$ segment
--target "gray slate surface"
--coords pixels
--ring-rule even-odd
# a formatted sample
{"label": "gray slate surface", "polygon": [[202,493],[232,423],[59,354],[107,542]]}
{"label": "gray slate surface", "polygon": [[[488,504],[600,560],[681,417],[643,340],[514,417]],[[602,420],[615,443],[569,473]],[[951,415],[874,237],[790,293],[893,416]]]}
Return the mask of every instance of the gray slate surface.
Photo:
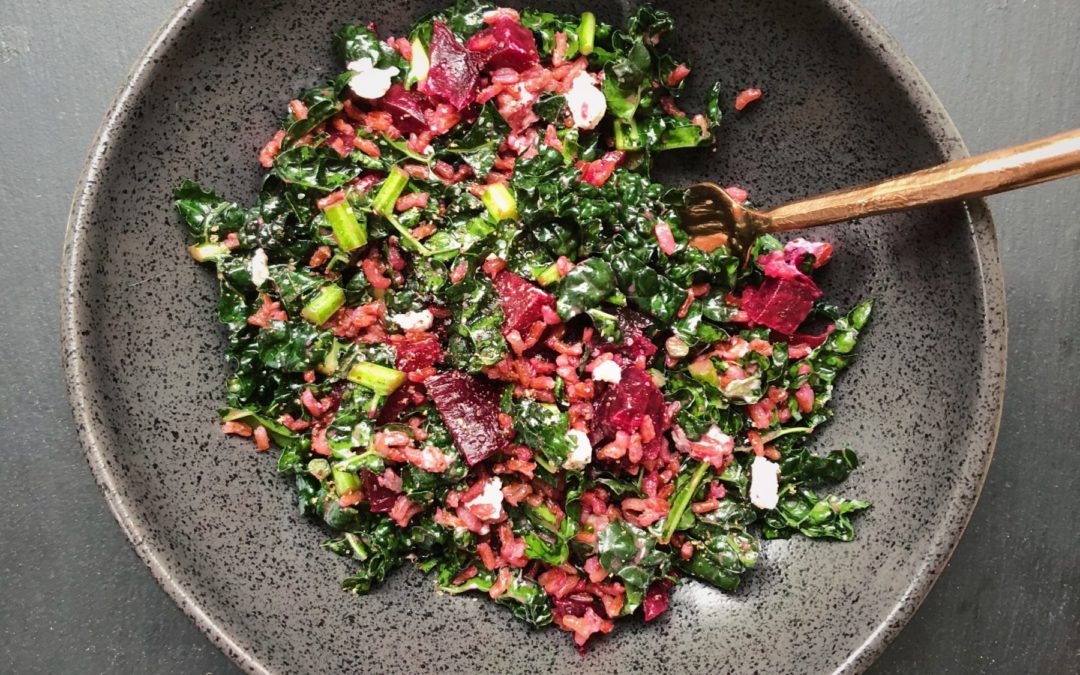
{"label": "gray slate surface", "polygon": [[[6,0],[0,4],[0,205],[0,317],[0,599],[0,672],[64,672],[223,673],[235,670],[163,593],[130,548],[94,484],[77,442],[64,394],[57,337],[57,273],[70,195],[100,118],[143,45],[171,9],[172,0]],[[981,501],[950,565],[916,617],[871,672],[1030,673],[1076,672],[1080,657],[1080,542],[1075,493],[1080,485],[1077,334],[1080,329],[1080,179],[990,199],[999,232],[1009,297],[1010,359],[1007,400],[997,451]],[[973,153],[1080,126],[1080,4],[1075,0],[951,0],[945,4],[909,0],[866,0],[865,4],[897,38],[940,95]]]}

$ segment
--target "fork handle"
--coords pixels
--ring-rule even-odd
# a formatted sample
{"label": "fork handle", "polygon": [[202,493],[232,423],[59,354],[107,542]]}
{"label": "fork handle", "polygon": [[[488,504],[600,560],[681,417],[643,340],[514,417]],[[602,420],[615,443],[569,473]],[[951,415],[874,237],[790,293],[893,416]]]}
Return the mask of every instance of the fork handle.
{"label": "fork handle", "polygon": [[770,231],[782,231],[810,227],[964,198],[985,196],[1080,173],[1080,128],[1053,136],[972,157],[952,161],[933,167],[871,184],[836,191],[786,204],[763,213],[771,222]]}

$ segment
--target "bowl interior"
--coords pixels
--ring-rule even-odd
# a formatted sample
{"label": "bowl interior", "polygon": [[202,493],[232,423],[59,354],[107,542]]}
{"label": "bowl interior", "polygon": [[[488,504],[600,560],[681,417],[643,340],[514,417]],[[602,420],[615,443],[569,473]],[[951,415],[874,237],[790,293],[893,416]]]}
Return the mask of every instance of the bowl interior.
{"label": "bowl interior", "polygon": [[[90,460],[121,523],[163,584],[214,639],[251,671],[414,670],[437,663],[448,672],[562,672],[599,670],[808,672],[866,665],[918,605],[963,529],[989,459],[1000,405],[1004,336],[999,268],[990,220],[979,204],[945,206],[818,230],[838,251],[821,278],[827,295],[843,308],[869,296],[878,301],[858,359],[838,383],[834,421],[818,436],[818,451],[851,446],[864,464],[842,488],[844,494],[872,499],[875,508],[858,519],[859,540],[849,545],[800,540],[766,542],[760,566],[733,595],[691,582],[677,589],[670,613],[652,625],[623,625],[580,658],[559,630],[532,631],[489,602],[435,594],[432,581],[411,568],[398,572],[378,590],[359,599],[338,590],[349,563],[318,548],[326,533],[296,515],[292,485],[275,474],[274,460],[220,434],[214,410],[224,401],[224,333],[214,320],[215,280],[190,260],[168,193],[182,178],[191,177],[238,201],[251,203],[261,175],[255,158],[294,93],[336,73],[329,46],[331,33],[343,23],[376,21],[384,33],[401,33],[413,20],[443,3],[301,0],[275,3],[197,2],[187,5],[153,50],[113,112],[76,204],[65,265],[65,352],[74,407]],[[729,96],[752,84],[766,92],[755,108],[726,118],[717,150],[672,153],[661,161],[659,177],[673,185],[708,178],[748,188],[754,201],[766,205],[926,166],[962,150],[946,117],[917,74],[861,10],[841,2],[778,2],[763,3],[661,3],[678,17],[677,50],[694,61],[689,108],[699,107],[710,84],[718,79]],[[600,0],[589,5],[603,20],[620,23],[635,3]],[[533,2],[534,6],[580,12],[578,3]]]}

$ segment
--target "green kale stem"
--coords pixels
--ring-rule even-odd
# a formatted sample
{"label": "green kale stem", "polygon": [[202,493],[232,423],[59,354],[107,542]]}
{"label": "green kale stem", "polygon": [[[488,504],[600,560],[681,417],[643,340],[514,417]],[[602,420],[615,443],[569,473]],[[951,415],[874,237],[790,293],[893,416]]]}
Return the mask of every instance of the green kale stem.
{"label": "green kale stem", "polygon": [[675,532],[684,513],[688,507],[693,496],[703,480],[710,465],[706,462],[701,462],[692,475],[688,484],[683,487],[676,495],[671,508],[666,517],[659,543],[667,545]]}
{"label": "green kale stem", "polygon": [[409,181],[409,175],[399,167],[394,166],[376,195],[372,203],[372,209],[381,216],[389,218],[393,216],[394,208],[397,200],[406,187]]}
{"label": "green kale stem", "polygon": [[596,25],[596,16],[591,12],[584,12],[581,17],[581,21],[578,28],[578,46],[580,54],[587,56],[593,52],[595,39]]}
{"label": "green kale stem", "polygon": [[493,219],[497,222],[504,220],[517,220],[518,212],[515,198],[513,194],[505,184],[496,182],[487,186],[482,197],[482,201]]}
{"label": "green kale stem", "polygon": [[423,256],[428,257],[432,255],[432,251],[412,235],[411,231],[403,225],[400,222],[393,214],[384,216],[399,233],[404,241],[415,250]]}
{"label": "green kale stem", "polygon": [[813,427],[793,427],[791,428],[785,428],[776,430],[767,434],[763,435],[761,439],[762,443],[768,443],[778,438],[791,433],[809,433],[813,431]]}
{"label": "green kale stem", "polygon": [[636,122],[631,118],[627,123],[620,120],[615,120],[613,125],[616,149],[625,151],[630,150],[640,150],[642,147],[641,139]]}
{"label": "green kale stem", "polygon": [[353,365],[347,376],[348,380],[365,387],[382,396],[387,396],[399,387],[406,379],[406,374],[401,371],[374,363],[363,361]]}
{"label": "green kale stem", "polygon": [[345,302],[345,294],[341,287],[332,284],[322,288],[318,294],[302,309],[301,316],[306,320],[316,326],[323,325]]}
{"label": "green kale stem", "polygon": [[367,235],[366,226],[360,223],[355,212],[346,199],[325,209],[324,215],[331,226],[333,234],[341,249],[346,252],[352,251],[367,243]]}

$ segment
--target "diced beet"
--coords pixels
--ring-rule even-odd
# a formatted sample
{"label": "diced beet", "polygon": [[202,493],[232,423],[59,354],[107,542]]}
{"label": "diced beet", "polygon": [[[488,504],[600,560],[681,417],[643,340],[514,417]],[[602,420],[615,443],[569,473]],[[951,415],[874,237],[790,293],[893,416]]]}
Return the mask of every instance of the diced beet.
{"label": "diced beet", "polygon": [[395,344],[396,354],[395,365],[397,369],[407,373],[412,372],[433,366],[441,360],[442,352],[440,344],[436,335],[429,333],[424,333],[417,335],[410,335]]}
{"label": "diced beet", "polygon": [[513,69],[520,72],[539,62],[539,57],[532,31],[525,27],[509,16],[499,16],[490,28],[478,32],[469,39],[466,46],[471,50],[483,55],[486,68],[491,70],[504,67]]}
{"label": "diced beet", "polygon": [[378,476],[367,470],[362,470],[363,491],[368,501],[369,510],[373,513],[385,513],[390,511],[398,497],[399,493],[387,488],[380,483]]}
{"label": "diced beet", "polygon": [[652,326],[652,321],[644,315],[628,308],[619,308],[616,312],[616,322],[623,338],[623,344],[620,351],[633,361],[639,356],[649,358],[658,351],[656,345],[648,339],[644,332]]}
{"label": "diced beet", "polygon": [[378,417],[376,421],[378,425],[384,425],[397,421],[403,413],[414,405],[413,396],[419,393],[419,385],[411,382],[407,382],[393,391],[380,409]]}
{"label": "diced beet", "polygon": [[407,90],[401,83],[393,83],[384,96],[376,101],[376,105],[379,109],[388,113],[393,117],[394,126],[405,133],[420,133],[427,128],[424,111],[428,104],[426,97],[418,92]]}
{"label": "diced beet", "polygon": [[650,621],[658,616],[668,609],[670,594],[673,584],[669,579],[658,579],[651,584],[648,588],[642,603],[645,621]]}
{"label": "diced beet", "polygon": [[430,66],[427,78],[418,86],[422,92],[435,99],[449,104],[461,111],[475,100],[478,88],[478,80],[481,66],[484,60],[483,56],[466,48],[442,22],[435,22],[429,51],[430,55]]}
{"label": "diced beet", "polygon": [[785,335],[792,335],[804,321],[812,308],[814,300],[823,294],[809,278],[794,279],[767,277],[760,287],[745,289],[742,295],[742,309],[746,312],[751,323],[765,326]]}
{"label": "diced beet", "polygon": [[575,594],[560,598],[552,598],[553,612],[554,616],[568,616],[583,617],[588,609],[592,608],[594,612],[601,613],[602,607],[598,607],[595,598],[585,595]]}
{"label": "diced beet", "polygon": [[812,348],[816,348],[825,342],[834,329],[834,325],[830,324],[822,332],[816,335],[800,333],[794,333],[789,336],[785,335],[778,335],[776,340],[783,340],[793,345],[802,344]]}
{"label": "diced beet", "polygon": [[603,433],[605,437],[613,437],[618,430],[630,433],[637,431],[643,418],[648,415],[651,419],[655,431],[662,431],[665,427],[664,402],[663,395],[646,372],[634,365],[623,369],[620,382],[609,386],[598,399],[596,405],[596,429]]}
{"label": "diced beet", "polygon": [[425,385],[429,395],[467,464],[473,466],[502,449],[508,442],[504,429],[499,424],[499,394],[491,382],[457,371],[449,371],[426,378]]}
{"label": "diced beet", "polygon": [[556,305],[555,298],[538,287],[515,273],[504,270],[497,275],[493,282],[500,298],[500,305],[504,315],[503,334],[516,330],[523,334],[534,322],[543,320],[543,307],[547,306],[554,309]]}

